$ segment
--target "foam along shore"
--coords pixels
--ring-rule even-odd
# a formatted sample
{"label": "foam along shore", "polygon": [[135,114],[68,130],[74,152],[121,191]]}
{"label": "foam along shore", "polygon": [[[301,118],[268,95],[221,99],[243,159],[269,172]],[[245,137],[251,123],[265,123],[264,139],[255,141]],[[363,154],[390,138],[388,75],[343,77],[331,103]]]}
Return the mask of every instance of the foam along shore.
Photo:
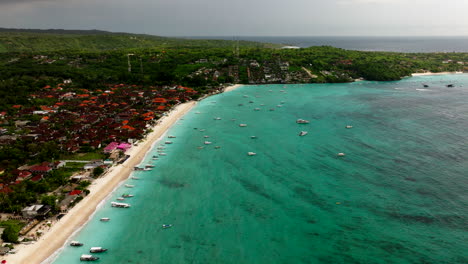
{"label": "foam along shore", "polygon": [[425,76],[440,75],[457,74],[463,74],[463,72],[436,72],[438,73],[430,72],[426,72],[424,73],[414,73],[412,74],[413,78],[415,76]]}
{"label": "foam along shore", "polygon": [[134,167],[141,163],[145,155],[156,141],[163,136],[166,131],[179,119],[189,111],[196,103],[192,101],[177,106],[166,116],[162,117],[149,135],[136,146],[135,146],[126,153],[131,156],[122,164],[113,167],[104,175],[94,181],[90,188],[90,194],[81,201],[56,223],[38,241],[33,244],[27,245],[17,245],[18,252],[14,255],[10,255],[0,258],[6,260],[8,264],[36,264],[43,263],[59,249],[63,246],[66,241],[81,227],[87,222],[98,206],[123,180],[127,179],[132,172]]}
{"label": "foam along shore", "polygon": [[242,86],[241,84],[234,84],[236,85],[229,86],[225,88],[223,92],[229,92],[234,90]]}

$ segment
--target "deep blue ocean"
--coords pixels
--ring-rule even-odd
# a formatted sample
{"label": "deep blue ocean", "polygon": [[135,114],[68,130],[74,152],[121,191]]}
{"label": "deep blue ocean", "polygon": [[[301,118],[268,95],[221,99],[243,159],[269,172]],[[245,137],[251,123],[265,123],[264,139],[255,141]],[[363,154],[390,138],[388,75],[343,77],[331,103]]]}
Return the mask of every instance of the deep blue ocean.
{"label": "deep blue ocean", "polygon": [[468,52],[468,37],[336,37],[330,36],[322,37],[318,36],[312,37],[274,37],[238,36],[234,37],[230,36],[208,36],[204,37],[190,37],[188,38],[206,39],[242,40],[260,42],[271,43],[295,46],[304,48],[314,46],[331,46],[350,50],[371,51],[383,51],[400,52],[417,53],[440,52]]}
{"label": "deep blue ocean", "polygon": [[[154,164],[154,170],[133,172],[138,179],[129,179],[124,183],[133,184],[134,188],[119,187],[108,199],[84,227],[69,240],[78,240],[86,244],[80,248],[65,246],[53,263],[58,264],[80,263],[79,257],[93,246],[109,248],[108,252],[96,254],[101,258],[98,263],[239,264],[333,263],[468,264],[467,240],[468,236],[468,158],[468,74],[412,77],[396,82],[359,82],[343,84],[317,84],[244,86],[233,91],[209,97],[202,101],[167,133],[176,137],[158,142],[141,165]],[[127,209],[111,207],[109,203],[127,191],[135,196],[124,200],[133,206]],[[296,124],[298,118],[309,120],[310,124]],[[98,221],[102,217],[111,217],[109,222]],[[163,229],[162,224],[173,224],[171,228]],[[307,135],[299,137],[299,131],[308,131]],[[174,144],[163,144],[170,139]]]}

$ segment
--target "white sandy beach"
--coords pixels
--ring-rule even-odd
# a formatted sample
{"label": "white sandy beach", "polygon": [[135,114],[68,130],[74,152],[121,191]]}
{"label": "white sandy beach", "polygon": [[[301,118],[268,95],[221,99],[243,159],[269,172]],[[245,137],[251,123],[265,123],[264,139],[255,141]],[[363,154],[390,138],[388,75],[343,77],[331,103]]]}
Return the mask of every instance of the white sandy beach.
{"label": "white sandy beach", "polygon": [[236,84],[225,88],[224,91],[225,92],[229,92],[234,90],[242,86],[241,84]]}
{"label": "white sandy beach", "polygon": [[160,119],[158,123],[150,134],[142,141],[127,152],[131,156],[123,164],[113,167],[104,175],[95,181],[90,187],[90,194],[87,196],[73,208],[36,242],[30,245],[17,245],[18,253],[0,258],[0,260],[7,260],[7,264],[37,264],[42,263],[64,245],[73,233],[84,225],[95,211],[100,202],[104,200],[123,180],[127,179],[133,170],[142,160],[145,155],[150,149],[155,141],[159,139],[173,124],[190,110],[196,103],[192,101],[179,105],[166,116]]}
{"label": "white sandy beach", "polygon": [[463,74],[463,72],[440,72],[436,73],[430,72],[426,72],[424,73],[413,73],[412,76],[424,76],[439,75],[456,74]]}

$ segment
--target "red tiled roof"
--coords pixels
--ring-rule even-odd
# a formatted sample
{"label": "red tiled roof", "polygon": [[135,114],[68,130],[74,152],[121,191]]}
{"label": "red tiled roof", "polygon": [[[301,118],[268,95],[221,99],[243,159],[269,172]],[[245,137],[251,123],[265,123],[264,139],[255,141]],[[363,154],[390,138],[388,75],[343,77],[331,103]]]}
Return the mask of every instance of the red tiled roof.
{"label": "red tiled roof", "polygon": [[74,190],[70,192],[69,195],[78,195],[82,193],[82,191],[80,190]]}

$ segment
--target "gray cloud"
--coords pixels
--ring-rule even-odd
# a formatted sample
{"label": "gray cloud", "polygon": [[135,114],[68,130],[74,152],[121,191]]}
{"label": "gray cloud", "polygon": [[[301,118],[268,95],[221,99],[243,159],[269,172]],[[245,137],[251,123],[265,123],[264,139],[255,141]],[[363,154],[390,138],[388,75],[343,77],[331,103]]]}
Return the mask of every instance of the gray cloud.
{"label": "gray cloud", "polygon": [[291,0],[196,0],[67,0],[0,0],[0,26],[5,27],[30,28],[96,29],[165,35],[290,35],[468,35],[468,22],[463,11],[468,10],[468,0],[446,0],[443,4],[438,0]]}

